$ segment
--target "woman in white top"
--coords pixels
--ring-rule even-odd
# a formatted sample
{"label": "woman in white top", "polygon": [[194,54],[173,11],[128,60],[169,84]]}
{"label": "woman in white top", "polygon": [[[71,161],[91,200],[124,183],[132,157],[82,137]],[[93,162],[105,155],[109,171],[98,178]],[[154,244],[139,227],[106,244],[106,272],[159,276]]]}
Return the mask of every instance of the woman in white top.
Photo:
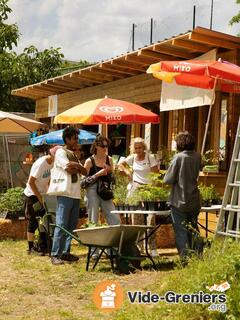
{"label": "woman in white top", "polygon": [[[133,143],[130,150],[132,154],[123,160],[118,163],[119,170],[124,172],[128,177],[131,182],[129,185],[130,186],[127,197],[130,197],[136,190],[139,186],[151,183],[148,175],[152,172],[158,173],[159,171],[154,155],[148,153],[146,144],[143,138],[138,137],[133,140]],[[132,223],[135,225],[140,225],[144,223],[144,219],[143,215],[139,214],[133,214],[132,217]],[[150,239],[150,248],[153,257],[157,254],[155,249],[156,249],[155,239]],[[147,224],[155,226],[155,215],[148,215]],[[128,169],[126,165],[130,166],[132,168],[132,172]]]}

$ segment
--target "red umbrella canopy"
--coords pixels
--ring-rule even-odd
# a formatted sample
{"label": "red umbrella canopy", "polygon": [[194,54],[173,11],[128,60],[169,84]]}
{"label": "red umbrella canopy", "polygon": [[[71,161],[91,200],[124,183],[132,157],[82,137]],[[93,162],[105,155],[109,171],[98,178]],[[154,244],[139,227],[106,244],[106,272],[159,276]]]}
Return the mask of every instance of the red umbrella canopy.
{"label": "red umbrella canopy", "polygon": [[159,123],[159,116],[144,108],[138,105],[125,101],[108,98],[103,98],[89,101],[78,105],[71,108],[58,115],[54,119],[54,124],[74,124],[79,123],[92,125],[93,124],[117,124],[121,123],[125,124],[142,123],[140,124],[149,123]]}
{"label": "red umbrella canopy", "polygon": [[197,60],[175,61],[162,61],[159,63],[153,64],[148,68],[147,73],[152,73],[154,77],[168,82],[172,82],[174,78],[177,84],[182,85],[202,88],[207,89],[214,89],[215,78],[221,82],[219,84],[222,91],[229,92],[240,92],[240,67],[227,61],[222,61],[220,58],[218,61],[204,60]]}

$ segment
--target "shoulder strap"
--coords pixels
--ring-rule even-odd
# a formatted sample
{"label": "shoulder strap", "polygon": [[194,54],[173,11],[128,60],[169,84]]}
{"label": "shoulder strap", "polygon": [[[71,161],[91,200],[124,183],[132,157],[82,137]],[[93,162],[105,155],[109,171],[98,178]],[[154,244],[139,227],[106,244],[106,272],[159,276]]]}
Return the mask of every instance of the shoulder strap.
{"label": "shoulder strap", "polygon": [[93,157],[93,156],[90,157],[92,164],[93,169],[94,167],[95,173],[97,173],[97,170],[94,158]]}
{"label": "shoulder strap", "polygon": [[149,154],[147,154],[149,166],[151,169],[151,165],[150,158]]}
{"label": "shoulder strap", "polygon": [[79,162],[76,155],[65,148],[62,148],[65,150],[68,160],[71,161]]}

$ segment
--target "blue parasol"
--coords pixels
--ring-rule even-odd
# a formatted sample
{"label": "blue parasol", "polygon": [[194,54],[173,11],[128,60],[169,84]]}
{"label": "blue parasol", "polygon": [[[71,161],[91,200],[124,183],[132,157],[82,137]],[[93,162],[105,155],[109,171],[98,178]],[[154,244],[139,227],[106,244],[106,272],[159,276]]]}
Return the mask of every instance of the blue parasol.
{"label": "blue parasol", "polygon": [[[30,142],[32,146],[51,145],[63,145],[64,143],[63,138],[62,140],[63,129],[61,130],[53,131],[46,134],[35,137],[30,139]],[[97,133],[92,132],[80,129],[79,128],[78,143],[81,144],[91,144],[95,141]]]}

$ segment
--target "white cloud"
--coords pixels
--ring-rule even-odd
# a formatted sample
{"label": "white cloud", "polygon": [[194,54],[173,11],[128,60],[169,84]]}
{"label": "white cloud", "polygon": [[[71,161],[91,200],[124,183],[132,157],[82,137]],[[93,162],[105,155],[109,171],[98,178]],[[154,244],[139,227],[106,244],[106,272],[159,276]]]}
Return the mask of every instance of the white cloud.
{"label": "white cloud", "polygon": [[[155,19],[154,40],[157,41],[190,30],[192,26],[192,19],[193,5],[196,5],[196,25],[209,27],[211,0],[187,0],[183,1],[175,0],[86,0],[10,0],[9,5],[13,10],[9,20],[11,23],[17,22],[22,35],[19,42],[18,51],[22,51],[24,47],[34,44],[40,49],[52,46],[61,48],[66,58],[73,60],[81,60],[98,61],[110,58],[127,51],[129,47],[132,24],[137,24],[136,33],[136,47],[149,43],[149,32],[150,18]],[[228,23],[232,16],[240,10],[240,6],[235,4],[235,0],[214,0],[213,29],[232,34],[237,34],[238,26],[230,27]]]}

